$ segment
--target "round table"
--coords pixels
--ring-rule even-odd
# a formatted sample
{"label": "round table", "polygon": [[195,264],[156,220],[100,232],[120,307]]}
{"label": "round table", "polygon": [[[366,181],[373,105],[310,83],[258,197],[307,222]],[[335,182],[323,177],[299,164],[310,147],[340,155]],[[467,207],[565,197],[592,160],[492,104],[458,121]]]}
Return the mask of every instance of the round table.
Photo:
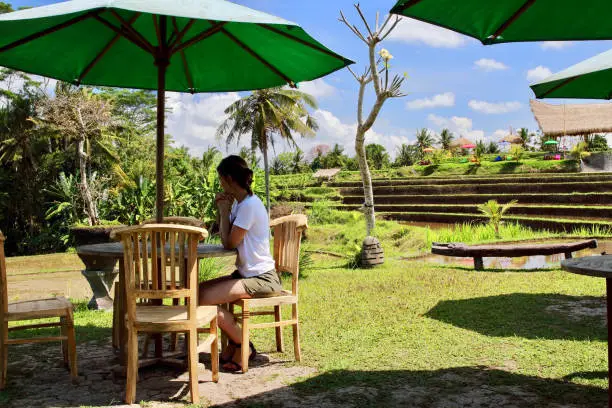
{"label": "round table", "polygon": [[[126,343],[126,332],[125,323],[122,317],[125,303],[123,267],[123,263],[119,261],[119,271],[114,270],[118,260],[122,259],[124,248],[121,242],[106,243],[77,246],[77,253],[86,266],[82,273],[87,279],[95,294],[89,304],[96,308],[113,310],[113,345],[119,349],[119,355],[121,363],[125,360],[124,347]],[[197,259],[221,257],[231,257],[237,255],[237,251],[224,249],[222,245],[212,244],[198,244],[197,249]],[[114,301],[110,296],[110,290],[117,275],[119,275],[118,286],[115,291],[117,295]],[[166,245],[166,253],[169,253],[169,245]]]}
{"label": "round table", "polygon": [[561,267],[566,271],[578,274],[602,278],[606,278],[606,295],[607,315],[608,337],[608,378],[609,382],[608,391],[608,407],[612,408],[612,380],[611,376],[612,372],[612,351],[609,342],[612,337],[612,304],[609,302],[612,297],[612,255],[606,255],[602,256],[592,256],[572,259],[568,259],[561,261]]}

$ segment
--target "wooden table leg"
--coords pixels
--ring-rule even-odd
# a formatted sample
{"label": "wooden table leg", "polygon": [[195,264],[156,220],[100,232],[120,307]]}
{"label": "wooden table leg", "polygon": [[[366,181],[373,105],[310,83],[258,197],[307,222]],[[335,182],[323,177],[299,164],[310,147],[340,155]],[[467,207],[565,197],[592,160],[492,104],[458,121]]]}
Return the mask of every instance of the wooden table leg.
{"label": "wooden table leg", "polygon": [[118,304],[117,308],[118,318],[112,319],[118,323],[118,337],[119,359],[121,365],[125,367],[126,359],[126,352],[125,350],[127,342],[127,331],[125,318],[126,308],[126,299],[125,276],[125,269],[122,261],[119,261],[119,268],[120,270],[118,283],[119,287],[117,291],[118,295],[115,300]]}
{"label": "wooden table leg", "polygon": [[610,299],[612,296],[612,278],[606,278],[606,301],[607,309],[608,343],[608,382],[609,380],[608,389],[608,407],[612,408],[612,380],[611,376],[612,372],[612,350],[610,347],[610,339],[612,339],[612,304],[610,303]]}

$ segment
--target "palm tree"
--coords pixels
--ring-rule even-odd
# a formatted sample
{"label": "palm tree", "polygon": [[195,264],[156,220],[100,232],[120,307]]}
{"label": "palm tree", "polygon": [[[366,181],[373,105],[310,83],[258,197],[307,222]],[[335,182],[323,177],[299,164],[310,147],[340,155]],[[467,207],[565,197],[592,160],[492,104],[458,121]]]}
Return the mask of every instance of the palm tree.
{"label": "palm tree", "polygon": [[521,139],[521,143],[524,148],[526,149],[531,136],[527,128],[522,128],[520,129],[519,130],[518,135]]}
{"label": "palm tree", "polygon": [[270,191],[268,149],[274,146],[275,141],[274,136],[278,136],[297,148],[293,135],[294,132],[304,136],[313,136],[318,128],[317,121],[309,114],[308,107],[317,109],[317,103],[313,97],[303,92],[279,88],[271,88],[271,89],[257,90],[230,105],[224,112],[229,116],[217,129],[217,138],[225,137],[227,145],[233,141],[239,142],[242,135],[251,134],[251,144],[253,148],[259,148],[262,153],[264,161],[266,192],[266,205],[269,213],[270,207]]}
{"label": "palm tree", "polygon": [[303,152],[299,147],[295,152],[292,157],[291,169],[292,173],[297,174],[301,173],[304,166],[304,156]]}
{"label": "palm tree", "polygon": [[452,141],[454,140],[454,136],[452,132],[449,130],[445,128],[444,130],[443,128],[438,139],[438,141],[440,144],[443,150],[449,151],[451,146]]}
{"label": "palm tree", "polygon": [[477,206],[478,210],[483,214],[489,217],[489,223],[494,227],[496,238],[500,239],[499,226],[501,222],[503,215],[513,206],[519,201],[513,200],[504,205],[500,205],[496,200],[490,200],[485,203]]}
{"label": "palm tree", "polygon": [[434,141],[430,133],[429,133],[428,129],[423,128],[418,130],[417,129],[416,138],[417,139],[416,144],[418,148],[420,153],[420,157],[422,158],[424,154],[423,150],[426,148],[431,147]]}

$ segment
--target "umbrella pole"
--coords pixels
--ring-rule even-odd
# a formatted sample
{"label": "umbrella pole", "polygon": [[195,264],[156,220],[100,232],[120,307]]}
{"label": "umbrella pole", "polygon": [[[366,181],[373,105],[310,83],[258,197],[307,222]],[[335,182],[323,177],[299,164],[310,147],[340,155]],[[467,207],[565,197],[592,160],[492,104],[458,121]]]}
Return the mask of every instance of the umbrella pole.
{"label": "umbrella pole", "polygon": [[162,223],[163,219],[164,195],[164,157],[165,139],[164,135],[165,131],[165,102],[166,72],[169,64],[169,60],[166,39],[166,19],[163,15],[160,19],[160,47],[157,49],[158,53],[155,58],[155,64],[158,69],[157,111],[156,172],[156,222]]}

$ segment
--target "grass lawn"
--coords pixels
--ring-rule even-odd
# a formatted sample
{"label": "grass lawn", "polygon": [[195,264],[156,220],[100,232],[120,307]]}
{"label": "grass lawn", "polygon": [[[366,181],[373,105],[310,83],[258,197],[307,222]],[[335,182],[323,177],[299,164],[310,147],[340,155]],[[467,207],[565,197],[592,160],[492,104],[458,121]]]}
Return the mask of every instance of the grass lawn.
{"label": "grass lawn", "polygon": [[[409,388],[412,406],[456,406],[439,404],[441,393],[460,406],[498,406],[500,389],[535,397],[533,406],[552,406],[556,404],[576,404],[580,406],[603,406],[606,400],[607,374],[607,337],[603,311],[605,288],[604,280],[570,274],[557,269],[507,272],[495,270],[476,272],[470,268],[432,265],[416,260],[401,260],[400,255],[427,238],[420,229],[410,229],[391,222],[379,224],[379,231],[386,248],[387,262],[383,266],[369,270],[352,269],[345,258],[314,253],[314,266],[300,281],[300,312],[303,364],[318,369],[317,374],[288,385],[305,398],[336,392],[338,401],[366,406],[385,406],[398,405],[397,385]],[[304,246],[309,251],[349,253],[363,233],[358,218],[348,213],[349,218],[336,225],[313,225]],[[87,311],[82,302],[75,313],[78,342],[99,340],[110,336],[111,314]],[[274,350],[273,331],[259,330],[253,333],[253,340],[260,351]],[[457,393],[466,389],[473,390],[485,401],[482,405],[462,405]],[[287,329],[285,342],[289,355],[291,332]]]}

